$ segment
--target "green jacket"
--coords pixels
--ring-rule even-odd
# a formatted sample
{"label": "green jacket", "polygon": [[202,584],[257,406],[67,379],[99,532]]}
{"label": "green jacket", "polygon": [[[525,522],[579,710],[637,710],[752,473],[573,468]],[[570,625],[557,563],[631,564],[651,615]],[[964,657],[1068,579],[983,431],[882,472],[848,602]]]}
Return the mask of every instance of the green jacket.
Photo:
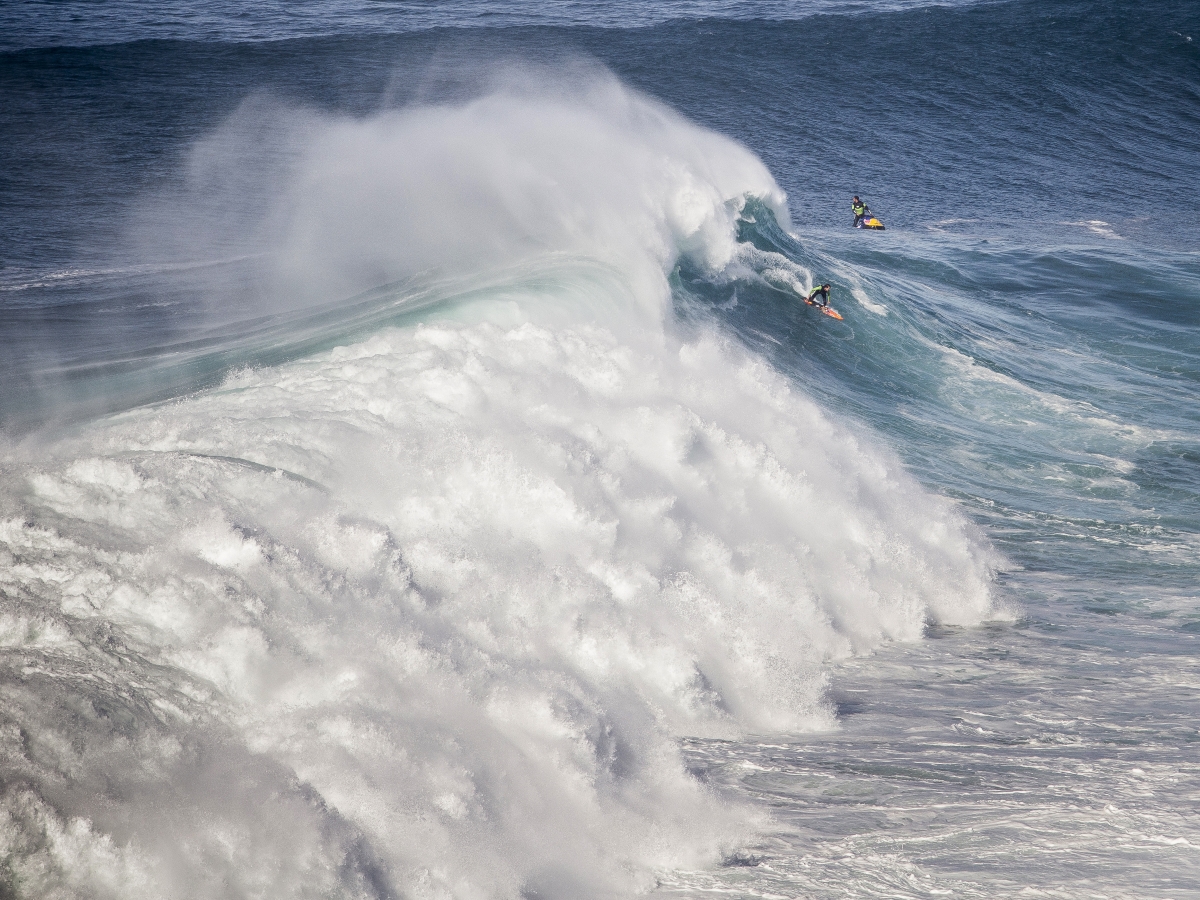
{"label": "green jacket", "polygon": [[867,210],[866,204],[861,202],[855,204],[852,200],[852,211],[856,216],[865,214]]}
{"label": "green jacket", "polygon": [[818,295],[824,294],[824,300],[828,300],[828,292],[821,286],[817,286],[810,291],[807,298],[810,302]]}

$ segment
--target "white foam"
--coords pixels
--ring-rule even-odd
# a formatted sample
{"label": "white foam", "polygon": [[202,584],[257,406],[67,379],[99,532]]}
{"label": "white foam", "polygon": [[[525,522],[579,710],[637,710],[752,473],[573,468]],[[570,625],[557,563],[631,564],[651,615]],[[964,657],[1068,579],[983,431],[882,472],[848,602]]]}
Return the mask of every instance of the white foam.
{"label": "white foam", "polygon": [[0,587],[16,608],[0,629],[35,669],[8,698],[36,747],[3,732],[4,747],[53,802],[8,794],[0,833],[19,871],[129,897],[245,895],[622,896],[651,887],[659,871],[710,865],[763,821],[756,812],[723,804],[684,772],[676,738],[832,727],[823,693],[828,663],[890,640],[916,640],[928,621],[968,624],[989,616],[990,553],[947,501],[929,495],[869,436],[832,420],[766,363],[714,332],[678,334],[666,316],[666,274],[681,251],[714,268],[736,260],[731,228],[741,195],[782,196],[749,152],[603,80],[566,101],[507,91],[464,104],[354,120],[313,117],[267,217],[283,236],[266,277],[275,293],[352,290],[363,272],[385,279],[436,266],[505,270],[466,305],[285,366],[236,371],[220,389],[95,423],[59,443],[6,450],[0,505]]}
{"label": "white foam", "polygon": [[[549,879],[548,893],[634,889],[658,867],[700,863],[748,825],[744,812],[721,810],[684,776],[669,742],[674,735],[805,729],[832,724],[822,705],[823,669],[831,660],[889,639],[916,639],[927,621],[974,622],[989,614],[987,557],[946,502],[927,496],[889,457],[830,420],[761,362],[712,335],[681,343],[660,336],[631,345],[600,326],[497,325],[448,321],[394,332],[281,369],[239,373],[221,390],[166,407],[131,413],[56,450],[53,461],[24,463],[25,502],[54,513],[59,525],[47,532],[9,521],[4,544],[33,570],[3,575],[7,587],[61,597],[61,617],[75,583],[89,602],[69,611],[136,637],[147,658],[219,693],[188,721],[216,719],[259,755],[295,773],[367,837],[397,885],[441,893],[500,893]],[[286,467],[330,487],[330,493],[220,460],[147,452],[167,446]],[[207,871],[241,884],[263,876],[255,864],[235,854]],[[177,825],[173,839],[217,847],[216,825]],[[286,849],[264,832],[250,836],[265,861],[277,861]],[[96,524],[128,548],[115,556],[92,534]],[[134,842],[154,859],[145,834]]]}
{"label": "white foam", "polygon": [[872,301],[863,288],[856,286],[852,286],[851,291],[852,295],[861,306],[873,314],[880,316],[884,316],[888,315],[888,309],[885,305]]}
{"label": "white foam", "polygon": [[1184,435],[1165,429],[1140,426],[1111,417],[1088,401],[1068,398],[1032,387],[1007,374],[979,364],[968,355],[956,349],[922,339],[925,345],[937,351],[956,375],[957,396],[978,393],[979,385],[996,385],[1017,401],[975,410],[973,416],[1008,417],[1024,426],[1030,425],[1029,417],[1042,422],[1050,414],[1057,429],[1067,422],[1131,445],[1143,445],[1156,441],[1180,440]]}

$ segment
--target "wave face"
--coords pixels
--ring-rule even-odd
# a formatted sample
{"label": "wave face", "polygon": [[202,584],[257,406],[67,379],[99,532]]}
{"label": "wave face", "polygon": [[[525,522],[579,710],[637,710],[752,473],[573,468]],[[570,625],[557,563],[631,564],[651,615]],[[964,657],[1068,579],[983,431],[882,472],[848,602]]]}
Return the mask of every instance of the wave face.
{"label": "wave face", "polygon": [[[192,150],[188,186],[168,204],[202,256],[218,237],[254,250],[253,301],[277,311],[271,339],[296,342],[327,321],[310,311],[316,301],[390,283],[358,302],[372,333],[343,344],[345,319],[321,339],[338,346],[265,367],[252,354],[215,389],[81,425],[50,443],[35,436],[6,453],[2,522],[7,778],[4,830],[8,866],[23,894],[206,897],[270,892],[272,896],[617,896],[652,885],[656,872],[715,861],[756,825],[753,809],[719,802],[685,771],[674,738],[829,728],[825,670],[830,662],[889,640],[916,640],[930,623],[970,624],[990,615],[990,552],[948,503],[925,492],[868,434],[833,420],[765,361],[701,320],[685,326],[670,311],[676,261],[720,283],[753,272],[753,247],[738,237],[748,212],[787,223],[783,195],[752,153],[591,70],[565,97],[512,79],[471,100],[352,118],[278,107],[247,107]],[[156,200],[136,231],[177,247]]]}

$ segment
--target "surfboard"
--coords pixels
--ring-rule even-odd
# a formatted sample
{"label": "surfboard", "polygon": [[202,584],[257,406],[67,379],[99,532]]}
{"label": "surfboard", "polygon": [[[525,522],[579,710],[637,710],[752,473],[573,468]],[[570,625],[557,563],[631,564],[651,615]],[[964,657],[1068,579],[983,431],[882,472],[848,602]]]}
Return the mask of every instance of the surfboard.
{"label": "surfboard", "polygon": [[816,306],[822,313],[840,321],[844,320],[842,315],[837,311],[831,307],[822,305],[809,300],[805,299],[806,303],[811,306]]}

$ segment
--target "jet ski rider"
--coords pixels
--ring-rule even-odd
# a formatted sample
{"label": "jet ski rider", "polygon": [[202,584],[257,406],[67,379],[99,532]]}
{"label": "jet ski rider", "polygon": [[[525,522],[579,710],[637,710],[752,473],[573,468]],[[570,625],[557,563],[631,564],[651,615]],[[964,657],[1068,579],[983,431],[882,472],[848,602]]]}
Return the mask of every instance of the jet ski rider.
{"label": "jet ski rider", "polygon": [[[826,283],[815,287],[810,291],[807,297],[807,302],[813,305],[820,305],[827,308],[829,301],[829,295],[831,287],[830,283]],[[821,296],[820,302],[815,298],[819,295]]]}
{"label": "jet ski rider", "polygon": [[860,227],[863,220],[870,212],[868,207],[856,194],[852,200],[852,209],[855,217],[853,227]]}

